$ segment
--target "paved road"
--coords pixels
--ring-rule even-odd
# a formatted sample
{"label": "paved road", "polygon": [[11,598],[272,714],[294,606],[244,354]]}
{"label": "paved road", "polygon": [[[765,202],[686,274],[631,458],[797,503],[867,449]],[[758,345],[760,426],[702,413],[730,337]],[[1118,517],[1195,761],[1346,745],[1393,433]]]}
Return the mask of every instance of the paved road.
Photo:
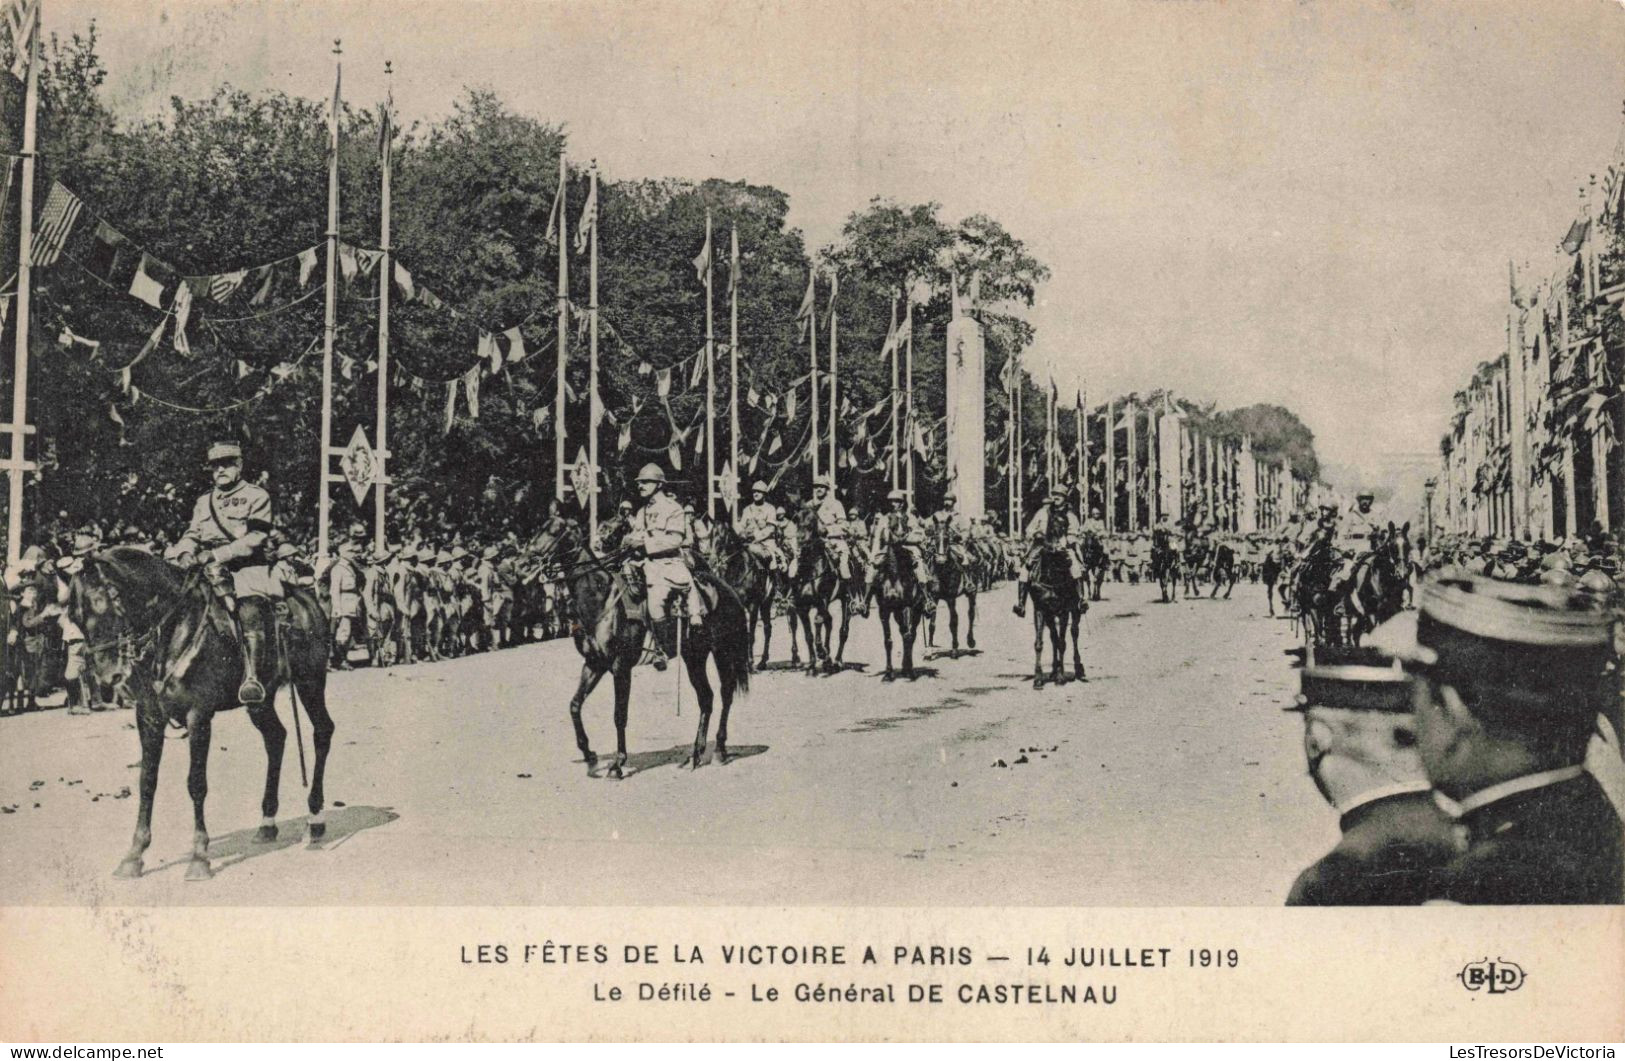
{"label": "paved road", "polygon": [[[216,879],[202,884],[182,881],[191,833],[182,741],[168,743],[145,878],[131,883],[110,878],[134,824],[137,745],[127,712],[73,718],[59,711],[0,720],[0,806],[16,809],[0,817],[0,890],[10,904],[472,904],[1277,905],[1300,868],[1333,843],[1336,824],[1305,776],[1297,718],[1280,710],[1293,692],[1290,624],[1263,616],[1261,589],[1240,585],[1233,601],[1156,604],[1154,587],[1111,586],[1086,619],[1087,682],[1031,690],[1031,626],[1012,617],[1008,586],[983,599],[979,654],[933,659],[917,682],[881,683],[877,624],[859,621],[847,657],[859,667],[825,679],[771,670],[758,676],[732,717],[732,764],[680,767],[695,723],[690,692],[678,717],[671,673],[636,672],[629,739],[634,770],[622,783],[588,776],[574,746],[566,706],[579,664],[564,641],[436,664],[334,675],[329,696],[339,726],[329,773],[330,836],[321,850],[305,847],[297,756],[290,738],[278,844],[251,844],[263,774],[263,748],[246,718],[235,712],[216,722],[209,809]],[[588,701],[588,727],[598,751],[614,748],[608,682]]]}

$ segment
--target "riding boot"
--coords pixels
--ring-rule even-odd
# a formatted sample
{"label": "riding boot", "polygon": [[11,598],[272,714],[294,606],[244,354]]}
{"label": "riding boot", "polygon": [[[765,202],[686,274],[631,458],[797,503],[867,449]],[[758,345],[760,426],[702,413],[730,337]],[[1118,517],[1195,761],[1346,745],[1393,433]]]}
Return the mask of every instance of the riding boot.
{"label": "riding boot", "polygon": [[266,691],[258,676],[258,663],[264,657],[265,637],[263,610],[257,604],[246,608],[240,608],[235,612],[242,649],[244,677],[238,691],[239,701],[246,705],[259,704],[265,700]]}
{"label": "riding boot", "polygon": [[668,661],[677,655],[676,638],[676,617],[670,615],[650,622],[655,655],[651,662],[655,670],[662,671],[666,669]]}
{"label": "riding boot", "polygon": [[1013,613],[1019,617],[1025,617],[1025,606],[1028,590],[1028,586],[1027,581],[1017,580],[1017,601],[1013,608]]}

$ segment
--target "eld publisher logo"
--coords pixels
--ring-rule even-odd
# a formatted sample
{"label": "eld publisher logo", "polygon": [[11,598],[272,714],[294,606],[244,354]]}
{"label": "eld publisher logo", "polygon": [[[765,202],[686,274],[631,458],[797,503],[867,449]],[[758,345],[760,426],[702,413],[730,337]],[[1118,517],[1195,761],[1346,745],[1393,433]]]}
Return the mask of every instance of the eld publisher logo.
{"label": "eld publisher logo", "polygon": [[1503,994],[1518,990],[1524,984],[1525,974],[1518,964],[1501,959],[1493,960],[1485,959],[1467,964],[1457,976],[1465,988],[1472,993],[1485,990],[1492,995]]}

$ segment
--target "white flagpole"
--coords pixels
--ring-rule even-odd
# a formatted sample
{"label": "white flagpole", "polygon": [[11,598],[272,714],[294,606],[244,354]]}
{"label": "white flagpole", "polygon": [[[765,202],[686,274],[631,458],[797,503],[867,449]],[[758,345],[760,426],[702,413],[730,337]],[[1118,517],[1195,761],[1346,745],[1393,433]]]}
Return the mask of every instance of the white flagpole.
{"label": "white flagpole", "polygon": [[[388,455],[387,446],[389,366],[389,320],[392,280],[390,220],[392,152],[389,138],[391,128],[383,131],[387,137],[382,145],[381,180],[380,246],[382,253],[379,263],[379,325],[377,371],[377,397],[375,508],[375,547],[382,551],[387,545],[385,484]],[[386,120],[393,125],[392,88],[386,91]],[[392,84],[392,65],[385,61],[386,84]]]}
{"label": "white flagpole", "polygon": [[809,283],[813,293],[808,330],[810,366],[809,380],[810,386],[810,432],[808,447],[811,455],[812,475],[815,482],[819,474],[819,445],[820,441],[819,422],[817,339],[818,330],[816,308],[816,265],[810,265],[811,272]]}
{"label": "white flagpole", "polygon": [[[339,214],[338,162],[341,61],[336,58],[335,88],[330,119],[330,162],[328,208],[325,307],[322,376],[322,398],[319,447],[321,456],[319,483],[318,528],[318,568],[325,567],[329,555],[330,537],[330,519],[331,447],[333,353],[336,333],[336,290]],[[333,53],[337,58],[342,55],[341,41],[335,39]]]}
{"label": "white flagpole", "polygon": [[27,405],[33,221],[33,201],[40,28],[40,9],[36,5],[29,47],[22,145],[18,278],[14,384],[11,423],[6,426],[10,436],[10,453],[6,465],[9,475],[8,529],[6,555],[8,565],[15,565],[20,559],[23,528],[23,502],[25,475],[34,465],[25,460],[25,437],[34,430],[27,422]]}
{"label": "white flagpole", "polygon": [[731,225],[730,236],[730,422],[730,467],[734,480],[729,506],[730,521],[737,520],[741,478],[739,458],[738,357],[738,298],[740,261],[737,229],[737,225]]}
{"label": "white flagpole", "polygon": [[891,442],[890,465],[890,484],[892,489],[900,488],[899,435],[899,376],[899,360],[895,337],[897,329],[897,296],[893,295],[891,307],[890,333],[893,338],[890,350],[890,436]]}
{"label": "white flagpole", "polygon": [[838,394],[838,315],[834,305],[834,300],[837,288],[832,277],[830,316],[830,397],[829,412],[830,430],[829,453],[829,474],[833,480],[837,473],[837,441],[839,417]]}
{"label": "white flagpole", "polygon": [[906,438],[904,455],[905,483],[908,510],[913,513],[915,504],[914,441],[914,414],[912,380],[913,372],[912,291],[905,295],[905,320],[906,324],[904,388],[905,404],[904,427]]}
{"label": "white flagpole", "polygon": [[554,233],[558,240],[557,296],[556,387],[554,435],[555,439],[555,498],[562,502],[567,495],[566,477],[567,409],[566,398],[569,315],[567,213],[568,209],[567,196],[568,166],[566,157],[561,150],[559,161],[556,228]]}
{"label": "white flagpole", "polygon": [[596,540],[598,524],[600,472],[599,463],[599,432],[602,413],[598,377],[599,304],[598,281],[599,272],[598,251],[598,173],[595,159],[590,166],[588,199],[593,208],[590,220],[589,245],[589,415],[588,451],[591,480],[588,503],[590,540]]}
{"label": "white flagpole", "polygon": [[713,229],[711,212],[708,208],[706,215],[705,251],[707,258],[705,265],[706,314],[705,372],[706,388],[706,434],[705,438],[707,478],[706,498],[708,519],[714,519],[716,496],[714,382],[714,314],[713,299],[714,251],[712,244]]}

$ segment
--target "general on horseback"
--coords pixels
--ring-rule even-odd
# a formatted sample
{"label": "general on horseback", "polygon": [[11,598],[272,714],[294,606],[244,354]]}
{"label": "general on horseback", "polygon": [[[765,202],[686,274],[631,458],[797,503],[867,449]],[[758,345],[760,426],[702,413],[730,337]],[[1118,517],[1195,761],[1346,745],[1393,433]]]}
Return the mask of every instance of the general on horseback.
{"label": "general on horseback", "polygon": [[690,566],[683,553],[693,545],[688,513],[669,491],[664,470],[651,463],[639,471],[635,482],[644,504],[632,517],[621,545],[642,555],[641,568],[645,583],[649,621],[657,653],[654,663],[656,670],[664,670],[668,660],[677,656],[678,618],[669,613],[670,598],[680,595],[685,599],[690,629],[703,625],[705,614],[704,600],[697,590]]}
{"label": "general on horseback", "polygon": [[151,818],[166,723],[185,729],[190,745],[189,791],[194,805],[194,840],[187,880],[211,877],[204,811],[213,714],[241,704],[262,736],[268,758],[258,842],[276,839],[280,772],[286,732],[273,707],[277,687],[289,683],[299,692],[293,715],[297,727],[301,703],[312,727],[316,760],[310,786],[308,838],[322,838],[325,766],[334,728],[324,700],[329,629],[318,599],[308,587],[285,587],[272,577],[265,550],[272,527],[272,502],[266,490],[242,480],[242,450],[236,443],[216,443],[207,450],[213,489],[198,498],[186,531],[162,560],[141,548],[120,545],[85,557],[70,586],[70,614],[86,635],[86,654],[99,682],[123,689],[137,706],[136,723],[142,750],[138,821],[132,844],[115,875],[140,877],[144,852],[151,842]]}
{"label": "general on horseback", "polygon": [[1024,533],[1025,548],[1017,585],[1017,601],[1012,610],[1018,616],[1025,616],[1025,602],[1030,593],[1034,607],[1034,688],[1043,687],[1042,654],[1044,633],[1049,631],[1052,653],[1051,681],[1058,683],[1062,680],[1066,638],[1070,632],[1076,676],[1080,681],[1086,676],[1077,639],[1082,617],[1088,606],[1082,595],[1083,564],[1076,550],[1080,531],[1076,515],[1067,507],[1067,491],[1058,485],[1030,521]]}
{"label": "general on horseback", "polygon": [[902,667],[905,677],[913,678],[913,649],[919,621],[932,606],[935,580],[929,563],[923,551],[926,538],[926,527],[908,508],[908,496],[903,490],[895,489],[888,494],[889,511],[875,521],[870,544],[870,559],[865,581],[865,599],[877,596],[886,658],[885,678],[889,680],[894,674],[892,664],[892,626],[896,626],[901,639]]}

